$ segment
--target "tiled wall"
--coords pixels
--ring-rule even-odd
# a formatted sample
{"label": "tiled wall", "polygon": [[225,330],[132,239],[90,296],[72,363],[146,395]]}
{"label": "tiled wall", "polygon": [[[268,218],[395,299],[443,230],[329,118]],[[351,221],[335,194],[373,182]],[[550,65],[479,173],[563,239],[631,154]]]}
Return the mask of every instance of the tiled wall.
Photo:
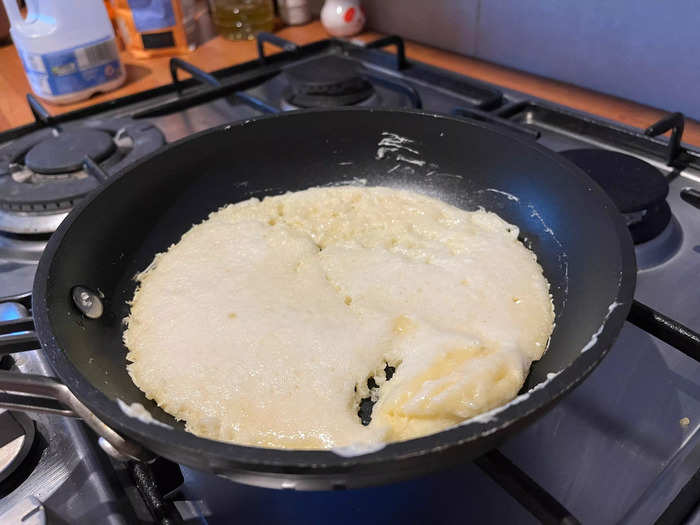
{"label": "tiled wall", "polygon": [[667,110],[680,111],[700,120],[700,0],[404,0],[364,0],[370,27],[382,32],[400,34],[406,38],[622,97]]}

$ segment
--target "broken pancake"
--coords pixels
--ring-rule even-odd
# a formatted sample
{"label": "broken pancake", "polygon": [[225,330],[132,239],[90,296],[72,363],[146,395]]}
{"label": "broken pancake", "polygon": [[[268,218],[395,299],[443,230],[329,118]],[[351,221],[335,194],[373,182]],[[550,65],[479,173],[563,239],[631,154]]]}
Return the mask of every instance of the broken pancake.
{"label": "broken pancake", "polygon": [[224,206],[193,227],[137,277],[138,282],[124,334],[129,372],[135,384],[168,413],[185,422],[188,431],[207,438],[253,446],[300,449],[312,449],[403,440],[439,431],[512,400],[523,385],[532,361],[541,358],[553,328],[554,313],[548,284],[534,254],[518,240],[518,228],[485,210],[467,212],[436,199],[408,191],[378,187],[316,188]]}

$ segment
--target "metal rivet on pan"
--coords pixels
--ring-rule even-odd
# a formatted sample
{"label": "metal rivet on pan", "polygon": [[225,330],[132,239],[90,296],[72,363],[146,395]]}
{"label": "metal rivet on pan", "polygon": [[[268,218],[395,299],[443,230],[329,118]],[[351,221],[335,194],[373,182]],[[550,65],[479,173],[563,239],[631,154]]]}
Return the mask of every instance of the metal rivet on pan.
{"label": "metal rivet on pan", "polygon": [[72,290],[72,297],[75,304],[82,313],[89,318],[96,319],[102,316],[103,312],[103,304],[98,294],[87,288],[82,286],[75,286]]}

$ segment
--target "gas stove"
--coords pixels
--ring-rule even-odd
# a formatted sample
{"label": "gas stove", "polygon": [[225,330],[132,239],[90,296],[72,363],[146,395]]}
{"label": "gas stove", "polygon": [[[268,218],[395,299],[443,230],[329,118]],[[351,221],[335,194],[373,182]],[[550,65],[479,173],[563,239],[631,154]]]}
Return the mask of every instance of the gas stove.
{"label": "gas stove", "polygon": [[[80,422],[55,415],[0,413],[0,523],[83,523],[103,519],[114,523],[153,522],[181,519],[189,523],[270,522],[376,522],[381,521],[462,523],[467,517],[480,522],[582,521],[599,523],[700,522],[700,344],[689,335],[675,348],[653,337],[660,325],[640,317],[629,320],[611,351],[590,377],[542,418],[479,460],[408,482],[359,490],[309,493],[253,488],[172,464],[152,465],[149,472],[111,460],[97,445],[97,438]],[[300,47],[269,34],[258,38],[259,59],[208,74],[179,59],[171,60],[172,84],[55,117],[50,116],[33,97],[27,96],[37,122],[0,134],[0,297],[0,321],[25,315],[34,271],[46,239],[76,202],[112,174],[163,145],[211,127],[260,115],[301,108],[349,106],[422,108],[427,111],[486,121],[529,136],[579,165],[607,191],[625,217],[633,237],[639,269],[635,297],[669,317],[665,327],[700,327],[700,309],[696,287],[700,256],[700,152],[682,144],[683,116],[675,113],[641,132],[601,118],[406,59],[401,38],[389,37],[367,44],[327,40]],[[3,368],[50,375],[51,370],[36,350],[3,358]],[[284,52],[267,57],[264,43],[280,47]],[[187,71],[193,78],[180,81],[178,72]],[[395,55],[381,50],[394,45]],[[671,130],[670,140],[657,136]]]}

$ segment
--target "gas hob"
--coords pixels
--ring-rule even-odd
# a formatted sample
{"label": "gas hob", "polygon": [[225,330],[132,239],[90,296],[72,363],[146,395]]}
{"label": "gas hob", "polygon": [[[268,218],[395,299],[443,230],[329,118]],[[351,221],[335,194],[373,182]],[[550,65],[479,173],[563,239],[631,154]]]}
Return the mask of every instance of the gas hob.
{"label": "gas hob", "polygon": [[[632,232],[639,269],[635,298],[684,325],[700,330],[700,303],[696,289],[700,255],[700,152],[681,144],[683,117],[675,113],[644,132],[545,101],[406,59],[401,38],[390,37],[365,45],[331,39],[300,47],[270,35],[260,35],[260,59],[212,73],[203,72],[180,59],[172,60],[173,84],[56,117],[51,117],[31,95],[28,100],[38,121],[0,134],[0,272],[1,320],[21,316],[43,245],[73,204],[108,177],[162,145],[212,127],[269,113],[312,107],[403,107],[482,120],[523,134],[572,160],[606,189],[624,215]],[[380,521],[461,523],[465,520],[527,522],[572,516],[585,523],[700,522],[700,511],[694,507],[700,494],[700,364],[693,358],[654,337],[635,323],[626,325],[609,355],[587,380],[538,421],[503,444],[498,453],[420,479],[369,489],[320,493],[280,491],[244,486],[181,466],[182,479],[173,484],[173,469],[152,469],[159,496],[188,523],[227,523],[231,521],[300,522],[376,522]],[[107,516],[114,524],[156,521],[139,475],[108,458],[96,444],[96,437],[79,422],[54,416],[0,414],[8,422],[0,459],[0,519],[28,516],[36,523],[83,522],[86,516]],[[3,367],[26,373],[52,374],[39,352],[20,352],[3,361]],[[263,42],[281,47],[285,51],[269,57],[263,53]],[[192,74],[191,80],[177,79],[182,69]],[[670,141],[656,136],[673,129]],[[396,55],[380,50],[387,46],[396,47]]]}

